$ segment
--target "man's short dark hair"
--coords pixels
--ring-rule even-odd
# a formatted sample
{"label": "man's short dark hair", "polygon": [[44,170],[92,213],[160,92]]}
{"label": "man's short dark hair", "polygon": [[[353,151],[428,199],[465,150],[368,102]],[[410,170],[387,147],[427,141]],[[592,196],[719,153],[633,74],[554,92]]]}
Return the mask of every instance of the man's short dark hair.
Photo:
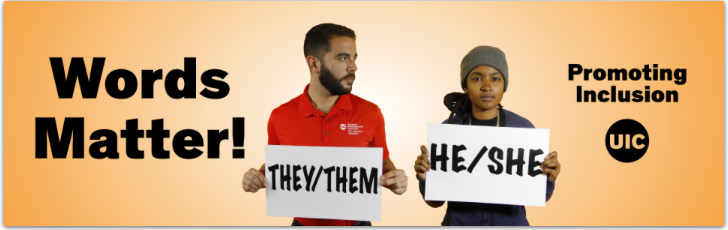
{"label": "man's short dark hair", "polygon": [[336,36],[345,36],[356,40],[356,36],[354,31],[344,26],[331,23],[323,23],[313,27],[307,32],[304,43],[304,54],[306,57],[311,56],[317,57],[318,59],[322,59],[324,55],[331,50],[330,39]]}

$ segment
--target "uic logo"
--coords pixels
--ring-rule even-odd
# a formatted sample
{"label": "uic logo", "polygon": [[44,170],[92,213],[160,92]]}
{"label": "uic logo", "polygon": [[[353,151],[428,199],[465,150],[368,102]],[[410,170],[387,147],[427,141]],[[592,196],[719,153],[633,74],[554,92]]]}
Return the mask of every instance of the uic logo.
{"label": "uic logo", "polygon": [[637,161],[645,155],[649,145],[649,136],[646,130],[642,124],[632,119],[624,119],[616,122],[611,126],[607,132],[605,139],[605,145],[610,155],[616,160],[626,163]]}
{"label": "uic logo", "polygon": [[[645,136],[641,134],[635,134],[631,139],[630,136],[632,134],[618,134],[618,138],[614,140],[615,134],[609,134],[609,143],[611,148],[614,149],[620,149],[624,146],[625,149],[630,149],[632,145],[634,149],[641,149],[645,147],[644,143],[639,145],[638,140],[644,140]],[[623,136],[625,137],[623,140]]]}

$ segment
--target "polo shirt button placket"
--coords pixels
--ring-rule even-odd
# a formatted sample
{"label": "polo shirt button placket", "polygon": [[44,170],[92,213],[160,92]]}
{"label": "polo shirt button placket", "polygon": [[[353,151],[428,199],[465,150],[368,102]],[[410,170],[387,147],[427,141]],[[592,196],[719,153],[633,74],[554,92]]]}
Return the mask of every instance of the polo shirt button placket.
{"label": "polo shirt button placket", "polygon": [[[326,127],[327,123],[326,121],[330,120],[329,119],[328,117],[325,117],[324,127]],[[329,135],[329,132],[327,131],[325,131],[325,135]]]}

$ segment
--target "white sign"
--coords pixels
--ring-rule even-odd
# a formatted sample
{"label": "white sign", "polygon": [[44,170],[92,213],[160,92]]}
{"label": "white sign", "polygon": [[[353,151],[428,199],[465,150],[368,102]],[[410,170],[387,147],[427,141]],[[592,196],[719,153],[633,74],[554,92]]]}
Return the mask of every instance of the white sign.
{"label": "white sign", "polygon": [[447,124],[428,124],[428,151],[430,155],[431,168],[426,175],[426,183],[425,200],[473,202],[537,206],[545,206],[546,176],[542,174],[540,164],[548,153],[550,129],[511,128],[501,127],[454,125]]}
{"label": "white sign", "polygon": [[265,145],[265,174],[268,184],[266,190],[267,216],[274,216],[317,218],[368,221],[380,221],[381,215],[381,198],[382,188],[379,184],[379,178],[382,174],[383,152],[382,148],[346,147],[316,147]]}

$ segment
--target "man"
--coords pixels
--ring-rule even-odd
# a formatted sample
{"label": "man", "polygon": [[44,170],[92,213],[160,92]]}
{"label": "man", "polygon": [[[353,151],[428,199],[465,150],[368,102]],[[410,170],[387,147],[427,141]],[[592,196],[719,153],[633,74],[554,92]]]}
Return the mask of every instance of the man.
{"label": "man", "polygon": [[[385,136],[384,119],[378,106],[357,96],[350,94],[355,77],[357,52],[355,41],[356,37],[354,31],[344,26],[328,23],[324,23],[311,28],[306,35],[304,46],[304,52],[310,73],[310,83],[301,95],[273,110],[268,122],[268,144],[273,145],[363,147],[383,147],[383,174],[380,178],[380,185],[389,189],[400,196],[407,190],[407,178],[403,170],[396,168],[390,159]],[[252,168],[245,173],[242,184],[246,192],[255,192],[267,186],[264,163],[259,170]],[[341,226],[362,225],[372,225],[367,221],[334,220],[326,219],[295,218],[292,225],[337,225]],[[357,128],[354,133],[349,133],[349,124]]]}

